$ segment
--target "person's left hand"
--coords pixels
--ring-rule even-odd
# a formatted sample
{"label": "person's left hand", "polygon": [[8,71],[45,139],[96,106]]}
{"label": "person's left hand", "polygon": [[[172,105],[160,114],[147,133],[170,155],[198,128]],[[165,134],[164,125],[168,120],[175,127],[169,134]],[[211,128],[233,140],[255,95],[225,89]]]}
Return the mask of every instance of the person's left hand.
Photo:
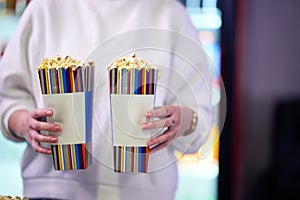
{"label": "person's left hand", "polygon": [[168,146],[175,138],[179,136],[182,131],[181,130],[181,126],[182,112],[185,112],[186,108],[181,107],[177,106],[162,106],[164,107],[157,108],[153,110],[146,112],[146,118],[160,118],[160,119],[150,122],[144,122],[142,125],[142,130],[146,130],[153,129],[162,128],[166,127],[167,128],[165,132],[155,138],[151,138],[147,143],[147,144],[150,148],[150,152],[152,153],[157,151],[163,148]]}

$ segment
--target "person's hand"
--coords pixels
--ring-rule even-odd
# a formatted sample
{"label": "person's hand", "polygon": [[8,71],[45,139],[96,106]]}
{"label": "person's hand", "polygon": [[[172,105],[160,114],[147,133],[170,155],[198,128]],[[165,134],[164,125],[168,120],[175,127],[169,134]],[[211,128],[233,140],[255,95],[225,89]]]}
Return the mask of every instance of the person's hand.
{"label": "person's hand", "polygon": [[43,148],[45,147],[40,146],[40,142],[50,143],[54,143],[58,142],[58,138],[55,136],[46,136],[39,133],[43,130],[46,131],[57,132],[61,132],[62,128],[56,124],[52,124],[45,122],[39,121],[40,118],[45,117],[51,117],[53,114],[53,110],[45,108],[43,109],[36,109],[31,112],[23,110],[18,110],[14,112],[11,116],[9,120],[9,129],[15,134],[20,137],[25,138],[35,151],[40,153],[47,154],[51,154],[51,149]]}
{"label": "person's hand", "polygon": [[144,122],[142,125],[142,130],[146,130],[162,128],[167,128],[164,133],[156,137],[149,140],[147,144],[150,148],[150,152],[152,153],[157,151],[168,146],[172,141],[183,133],[187,129],[192,117],[193,111],[189,108],[177,106],[162,106],[164,107],[157,108],[153,110],[146,112],[146,118],[158,118],[160,119],[150,122]]}

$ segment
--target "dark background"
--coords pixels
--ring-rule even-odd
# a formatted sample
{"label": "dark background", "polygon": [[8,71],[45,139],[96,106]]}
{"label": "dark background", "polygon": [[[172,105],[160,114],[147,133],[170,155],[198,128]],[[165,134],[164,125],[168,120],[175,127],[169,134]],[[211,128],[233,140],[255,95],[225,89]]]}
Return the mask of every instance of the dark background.
{"label": "dark background", "polygon": [[220,7],[223,13],[222,44],[222,74],[226,90],[228,105],[225,126],[221,135],[220,162],[219,191],[219,199],[273,199],[277,198],[288,199],[298,199],[300,188],[300,128],[300,111],[299,107],[300,101],[300,24],[298,20],[300,16],[300,1],[296,0],[281,1],[277,0],[224,0],[220,2]]}

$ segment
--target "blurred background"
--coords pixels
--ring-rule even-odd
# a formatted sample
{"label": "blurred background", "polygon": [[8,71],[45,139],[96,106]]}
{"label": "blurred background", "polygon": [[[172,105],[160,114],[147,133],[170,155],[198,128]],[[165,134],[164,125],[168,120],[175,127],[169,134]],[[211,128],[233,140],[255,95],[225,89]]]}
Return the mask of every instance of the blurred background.
{"label": "blurred background", "polygon": [[[185,6],[193,23],[199,32],[199,36],[204,48],[215,64],[216,68],[211,69],[214,75],[212,86],[213,96],[212,100],[215,108],[215,120],[209,137],[206,143],[196,154],[181,156],[178,152],[179,178],[176,200],[236,200],[284,198],[288,199],[297,197],[300,190],[300,137],[300,34],[299,12],[300,4],[299,0],[192,0],[179,0]],[[14,144],[7,140],[0,133],[0,195],[22,196],[22,185],[20,173],[20,160],[26,144]],[[0,0],[0,62],[6,46],[13,34],[21,16],[29,0]],[[224,112],[222,104],[226,104],[226,116],[220,114]],[[221,89],[223,79],[226,94]],[[221,119],[225,117],[224,127]]]}

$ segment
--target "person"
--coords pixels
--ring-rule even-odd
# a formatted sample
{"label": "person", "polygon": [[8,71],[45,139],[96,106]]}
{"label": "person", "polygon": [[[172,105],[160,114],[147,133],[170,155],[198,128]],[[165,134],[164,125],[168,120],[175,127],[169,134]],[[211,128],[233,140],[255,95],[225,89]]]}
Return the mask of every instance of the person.
{"label": "person", "polygon": [[[53,0],[49,1],[33,0],[29,4],[22,16],[16,32],[6,49],[1,62],[0,87],[0,104],[1,132],[8,139],[17,142],[28,142],[27,147],[22,158],[21,166],[24,190],[24,196],[33,199],[159,199],[167,200],[175,198],[177,183],[177,172],[176,159],[174,155],[175,150],[185,153],[196,153],[207,138],[212,117],[212,107],[210,101],[209,90],[202,81],[194,81],[191,87],[198,99],[197,106],[193,109],[189,103],[191,97],[184,91],[185,85],[176,79],[168,78],[173,83],[169,83],[163,77],[169,73],[164,71],[161,79],[167,82],[163,84],[174,85],[174,89],[183,100],[183,105],[175,105],[165,88],[157,88],[157,103],[163,106],[146,112],[145,116],[149,118],[161,118],[150,122],[142,123],[142,129],[149,129],[167,127],[164,133],[147,141],[152,151],[150,161],[154,167],[149,173],[141,174],[133,174],[115,173],[109,163],[112,157],[112,145],[110,140],[104,137],[111,135],[110,122],[110,116],[106,114],[110,105],[96,95],[95,104],[99,101],[103,108],[95,109],[94,118],[99,118],[100,125],[93,119],[92,147],[93,163],[85,170],[57,171],[53,169],[51,150],[41,146],[40,142],[53,143],[58,142],[58,137],[41,135],[40,131],[50,131],[58,133],[62,131],[63,127],[59,125],[40,121],[40,117],[51,117],[55,112],[50,108],[44,108],[37,73],[37,67],[41,62],[42,58],[57,55],[69,55],[79,60],[87,58],[90,52],[103,42],[116,35],[132,30],[151,27],[172,30],[183,34],[200,45],[198,40],[197,31],[192,24],[183,6],[175,0],[74,0]],[[208,68],[203,61],[201,71],[205,76],[209,76]],[[186,80],[192,80],[188,76],[193,76],[186,67]],[[102,82],[100,89],[108,88],[107,82]],[[191,129],[191,125],[195,120],[195,115],[198,119]],[[205,57],[203,52],[199,52],[199,57]],[[98,66],[96,62],[96,67],[105,68],[105,66]]]}

